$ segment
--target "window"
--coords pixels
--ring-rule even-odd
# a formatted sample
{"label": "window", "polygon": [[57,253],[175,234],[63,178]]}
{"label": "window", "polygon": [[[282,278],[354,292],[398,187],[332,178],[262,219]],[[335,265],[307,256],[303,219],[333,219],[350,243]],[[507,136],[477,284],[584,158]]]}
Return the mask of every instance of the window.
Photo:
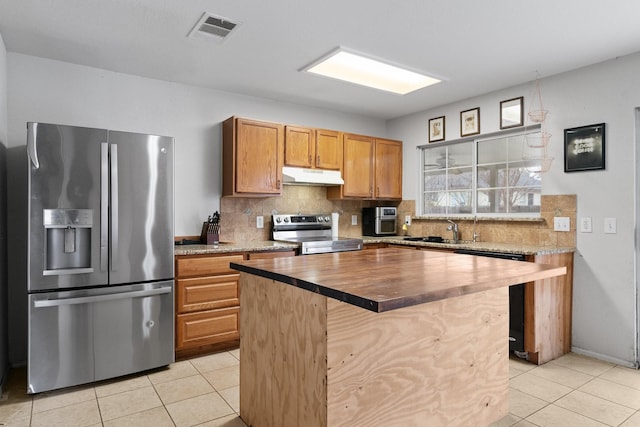
{"label": "window", "polygon": [[422,215],[444,215],[531,216],[540,212],[541,178],[539,166],[523,159],[529,154],[523,131],[518,134],[501,135],[441,144],[422,146],[423,188]]}

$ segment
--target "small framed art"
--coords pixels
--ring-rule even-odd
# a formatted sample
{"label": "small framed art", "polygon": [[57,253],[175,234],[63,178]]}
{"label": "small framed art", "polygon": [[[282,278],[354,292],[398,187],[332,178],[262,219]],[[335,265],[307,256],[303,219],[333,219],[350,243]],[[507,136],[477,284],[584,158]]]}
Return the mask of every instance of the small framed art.
{"label": "small framed art", "polygon": [[445,141],[445,116],[440,117],[434,118],[429,120],[429,142]]}
{"label": "small framed art", "polygon": [[605,151],[606,123],[602,123],[591,125],[566,129],[564,131],[564,148],[565,172],[583,171],[592,170],[605,169]]}
{"label": "small framed art", "polygon": [[475,135],[480,133],[480,107],[462,111],[460,114],[460,135],[463,136]]}
{"label": "small framed art", "polygon": [[506,129],[521,126],[524,124],[523,101],[523,96],[511,99],[500,102],[500,129]]}

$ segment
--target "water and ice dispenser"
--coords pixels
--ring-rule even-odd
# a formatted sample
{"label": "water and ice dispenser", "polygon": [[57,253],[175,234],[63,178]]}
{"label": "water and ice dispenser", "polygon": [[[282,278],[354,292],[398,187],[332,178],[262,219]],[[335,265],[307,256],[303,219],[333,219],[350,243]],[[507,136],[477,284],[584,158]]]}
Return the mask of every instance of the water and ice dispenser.
{"label": "water and ice dispenser", "polygon": [[93,209],[43,209],[43,223],[45,231],[45,242],[44,246],[45,252],[45,264],[43,274],[48,275],[77,274],[92,272],[91,261],[91,238],[93,223]]}

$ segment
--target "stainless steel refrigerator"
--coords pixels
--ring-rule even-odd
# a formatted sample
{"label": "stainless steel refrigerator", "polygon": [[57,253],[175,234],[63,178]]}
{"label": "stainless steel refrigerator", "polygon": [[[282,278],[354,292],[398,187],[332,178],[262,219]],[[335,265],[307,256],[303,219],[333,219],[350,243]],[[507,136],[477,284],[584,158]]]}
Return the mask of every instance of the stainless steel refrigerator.
{"label": "stainless steel refrigerator", "polygon": [[28,293],[28,392],[33,393],[111,378],[170,364],[174,361],[173,158],[173,138],[107,130],[40,123],[27,123],[27,148],[29,165]]}

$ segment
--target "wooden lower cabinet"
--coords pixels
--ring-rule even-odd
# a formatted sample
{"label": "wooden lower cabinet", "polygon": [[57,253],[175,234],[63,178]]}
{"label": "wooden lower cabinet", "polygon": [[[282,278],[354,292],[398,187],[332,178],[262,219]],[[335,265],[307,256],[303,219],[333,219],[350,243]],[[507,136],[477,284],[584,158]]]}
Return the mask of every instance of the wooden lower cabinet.
{"label": "wooden lower cabinet", "polygon": [[558,254],[537,255],[528,260],[538,263],[567,267],[567,275],[527,283],[525,287],[525,316],[524,323],[525,331],[524,342],[529,361],[536,364],[543,364],[571,351],[573,268],[573,253],[562,253]]}
{"label": "wooden lower cabinet", "polygon": [[281,251],[243,252],[225,254],[189,255],[180,255],[175,258],[176,285],[175,294],[175,304],[176,358],[180,359],[223,349],[238,346],[240,334],[239,327],[240,297],[239,273],[231,269],[229,263],[251,259],[271,258],[296,255],[295,250]]}
{"label": "wooden lower cabinet", "polygon": [[176,316],[175,321],[176,341],[175,345],[177,358],[188,357],[228,347],[238,346],[239,342],[239,301],[240,297],[239,274],[229,266],[230,262],[237,262],[247,259],[246,253],[192,255],[176,256],[176,302],[175,306]]}

